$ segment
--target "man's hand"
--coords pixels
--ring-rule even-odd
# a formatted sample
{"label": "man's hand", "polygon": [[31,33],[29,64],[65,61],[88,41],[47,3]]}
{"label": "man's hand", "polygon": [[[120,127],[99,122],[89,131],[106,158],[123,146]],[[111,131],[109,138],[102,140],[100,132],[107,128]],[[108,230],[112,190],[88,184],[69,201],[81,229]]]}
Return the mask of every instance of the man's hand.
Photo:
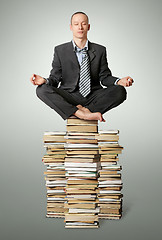
{"label": "man's hand", "polygon": [[30,79],[30,80],[33,84],[34,85],[43,85],[41,84],[45,83],[46,80],[40,76],[35,74],[33,74]]}
{"label": "man's hand", "polygon": [[125,87],[132,86],[133,82],[134,82],[132,78],[129,76],[122,78],[116,83],[119,85],[121,85]]}

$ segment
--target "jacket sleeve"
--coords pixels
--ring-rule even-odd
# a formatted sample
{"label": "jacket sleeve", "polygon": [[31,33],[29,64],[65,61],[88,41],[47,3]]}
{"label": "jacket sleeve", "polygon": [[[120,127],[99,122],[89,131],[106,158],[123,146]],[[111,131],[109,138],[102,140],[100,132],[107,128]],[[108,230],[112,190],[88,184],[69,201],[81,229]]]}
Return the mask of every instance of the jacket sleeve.
{"label": "jacket sleeve", "polygon": [[101,58],[100,70],[99,75],[100,83],[104,86],[109,86],[115,84],[115,81],[119,78],[117,77],[112,76],[111,70],[109,69],[107,59],[106,49],[104,46],[104,50]]}
{"label": "jacket sleeve", "polygon": [[59,57],[57,52],[57,48],[55,46],[54,50],[54,54],[52,64],[52,69],[51,69],[49,77],[47,79],[48,84],[54,86],[54,87],[58,87],[59,83],[60,81],[61,83],[62,77],[62,69]]}

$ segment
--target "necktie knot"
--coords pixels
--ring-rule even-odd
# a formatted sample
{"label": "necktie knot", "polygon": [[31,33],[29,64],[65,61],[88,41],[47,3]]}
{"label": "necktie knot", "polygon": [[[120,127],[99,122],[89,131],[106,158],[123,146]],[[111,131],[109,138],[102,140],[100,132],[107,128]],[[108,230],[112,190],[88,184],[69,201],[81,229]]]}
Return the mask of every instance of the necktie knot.
{"label": "necktie knot", "polygon": [[87,47],[84,48],[79,51],[86,52],[87,52]]}
{"label": "necktie knot", "polygon": [[82,48],[84,49],[79,49],[79,48],[75,46],[75,51],[81,53],[85,53],[86,54],[88,50],[87,51],[87,47]]}

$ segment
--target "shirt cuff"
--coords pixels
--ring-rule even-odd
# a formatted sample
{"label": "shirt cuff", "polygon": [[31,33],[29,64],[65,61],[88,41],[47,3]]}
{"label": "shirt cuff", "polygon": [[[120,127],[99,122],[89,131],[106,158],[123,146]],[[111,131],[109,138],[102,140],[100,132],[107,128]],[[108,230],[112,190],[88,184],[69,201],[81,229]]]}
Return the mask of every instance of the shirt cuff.
{"label": "shirt cuff", "polygon": [[117,82],[121,79],[119,78],[115,80],[117,81],[114,82],[114,85],[117,85]]}

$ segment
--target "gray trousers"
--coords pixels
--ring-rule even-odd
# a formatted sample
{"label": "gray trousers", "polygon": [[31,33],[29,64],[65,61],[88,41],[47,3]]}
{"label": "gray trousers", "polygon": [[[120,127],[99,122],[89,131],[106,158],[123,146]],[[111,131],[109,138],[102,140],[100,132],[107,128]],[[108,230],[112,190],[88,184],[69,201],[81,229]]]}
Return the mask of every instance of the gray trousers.
{"label": "gray trousers", "polygon": [[99,112],[102,114],[117,106],[123,102],[126,98],[127,93],[124,87],[119,85],[112,85],[106,88],[96,89],[98,90],[92,90],[92,92],[86,97],[84,97],[77,91],[71,93],[63,89],[54,87],[46,84],[43,84],[36,87],[36,93],[39,99],[40,99],[46,104],[54,110],[65,120],[75,113],[78,109],[76,106],[80,104],[81,105],[87,108],[92,112]]}

